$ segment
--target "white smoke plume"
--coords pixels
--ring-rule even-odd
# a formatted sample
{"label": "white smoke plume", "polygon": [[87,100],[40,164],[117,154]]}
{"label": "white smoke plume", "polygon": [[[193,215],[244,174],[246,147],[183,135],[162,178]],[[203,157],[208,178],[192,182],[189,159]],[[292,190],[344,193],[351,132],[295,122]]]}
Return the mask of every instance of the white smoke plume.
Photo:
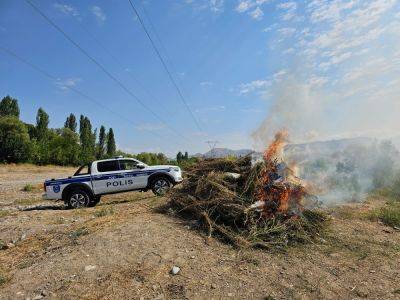
{"label": "white smoke plume", "polygon": [[[400,2],[393,0],[356,0],[350,1],[340,0],[330,1],[314,0],[297,3],[299,12],[281,26],[295,28],[294,41],[288,46],[279,34],[288,31],[277,30],[276,50],[286,55],[283,59],[282,71],[269,79],[272,84],[265,91],[264,96],[269,105],[268,115],[259,127],[253,133],[256,149],[262,150],[273,137],[275,132],[283,128],[289,131],[292,143],[299,143],[346,138],[367,137],[378,139],[369,141],[368,144],[347,145],[336,153],[323,153],[312,162],[302,158],[303,175],[309,178],[330,181],[333,193],[326,193],[326,201],[336,202],[339,198],[343,199],[354,198],[344,187],[349,181],[353,182],[353,192],[364,193],[378,183],[371,172],[379,165],[379,161],[385,157],[384,151],[389,151],[393,161],[398,157],[393,148],[378,144],[381,140],[400,136]],[[305,166],[314,173],[318,168],[317,158],[325,165],[315,177],[305,173]],[[370,154],[364,162],[356,159],[363,152]],[[381,155],[373,155],[374,146]],[[311,163],[317,163],[316,169],[312,169]],[[308,154],[315,155],[315,148]],[[334,183],[335,178],[344,181]],[[387,166],[387,161],[381,164]]]}

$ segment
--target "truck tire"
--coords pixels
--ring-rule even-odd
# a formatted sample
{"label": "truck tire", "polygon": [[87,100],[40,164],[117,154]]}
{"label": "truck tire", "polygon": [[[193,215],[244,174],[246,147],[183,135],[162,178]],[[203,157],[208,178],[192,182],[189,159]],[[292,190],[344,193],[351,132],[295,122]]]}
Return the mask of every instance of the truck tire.
{"label": "truck tire", "polygon": [[88,207],[90,204],[92,200],[90,196],[87,192],[82,189],[77,188],[79,189],[74,189],[70,191],[67,197],[66,202],[66,203],[69,208],[78,209],[76,208]]}
{"label": "truck tire", "polygon": [[166,192],[170,189],[172,185],[169,179],[163,176],[161,176],[153,179],[150,186],[154,194],[158,196],[162,196],[166,194]]}

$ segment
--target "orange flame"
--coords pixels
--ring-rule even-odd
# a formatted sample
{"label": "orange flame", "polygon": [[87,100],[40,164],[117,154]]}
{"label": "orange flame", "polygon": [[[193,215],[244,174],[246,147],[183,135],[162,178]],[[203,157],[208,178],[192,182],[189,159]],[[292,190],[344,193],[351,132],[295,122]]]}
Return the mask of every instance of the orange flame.
{"label": "orange flame", "polygon": [[268,147],[264,153],[263,157],[265,162],[264,167],[260,174],[260,176],[255,193],[255,198],[263,203],[263,215],[266,217],[271,217],[277,213],[287,215],[290,209],[294,208],[298,211],[302,211],[301,199],[307,194],[305,188],[300,184],[298,179],[294,176],[294,172],[285,165],[283,166],[278,164],[283,163],[283,158],[282,154],[284,146],[288,140],[288,133],[285,129],[276,133],[274,140]]}
{"label": "orange flame", "polygon": [[263,156],[265,161],[272,161],[275,159],[280,158],[277,156],[281,156],[281,153],[285,144],[288,140],[288,132],[285,130],[281,130],[275,134],[275,136],[274,140],[265,151]]}

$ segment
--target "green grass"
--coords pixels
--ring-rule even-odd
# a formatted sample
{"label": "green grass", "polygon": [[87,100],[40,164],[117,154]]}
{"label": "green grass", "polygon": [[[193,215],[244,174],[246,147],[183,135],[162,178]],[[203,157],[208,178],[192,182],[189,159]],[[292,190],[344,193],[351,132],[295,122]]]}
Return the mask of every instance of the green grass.
{"label": "green grass", "polygon": [[389,201],[384,207],[377,209],[374,210],[369,213],[368,218],[372,221],[380,221],[386,225],[393,227],[400,227],[400,202],[394,201]]}
{"label": "green grass", "polygon": [[385,224],[389,226],[396,227],[400,227],[400,205],[398,204],[382,208],[380,212],[379,219]]}
{"label": "green grass", "polygon": [[29,192],[35,191],[38,190],[38,187],[35,186],[31,184],[27,184],[23,187],[22,191]]}
{"label": "green grass", "polygon": [[7,247],[6,243],[2,240],[0,240],[0,250],[3,250],[7,248]]}
{"label": "green grass", "polygon": [[77,229],[77,230],[70,233],[69,236],[70,238],[75,239],[76,239],[82,236],[89,234],[88,228],[87,230],[85,227],[84,227]]}
{"label": "green grass", "polygon": [[0,271],[0,286],[4,284],[8,281],[7,277],[2,273]]}
{"label": "green grass", "polygon": [[10,212],[5,210],[1,210],[0,213],[0,218],[5,217],[11,214],[10,213]]}
{"label": "green grass", "polygon": [[111,207],[105,207],[100,209],[96,211],[95,210],[94,216],[97,217],[102,217],[110,215],[113,215],[115,213],[113,208]]}

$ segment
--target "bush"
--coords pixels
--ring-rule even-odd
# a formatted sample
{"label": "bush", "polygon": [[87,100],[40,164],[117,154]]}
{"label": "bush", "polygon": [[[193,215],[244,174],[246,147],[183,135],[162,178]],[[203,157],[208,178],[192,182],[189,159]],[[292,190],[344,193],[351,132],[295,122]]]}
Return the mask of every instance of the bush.
{"label": "bush", "polygon": [[35,188],[32,184],[26,184],[23,188],[22,190],[26,192],[30,192],[36,189]]}

